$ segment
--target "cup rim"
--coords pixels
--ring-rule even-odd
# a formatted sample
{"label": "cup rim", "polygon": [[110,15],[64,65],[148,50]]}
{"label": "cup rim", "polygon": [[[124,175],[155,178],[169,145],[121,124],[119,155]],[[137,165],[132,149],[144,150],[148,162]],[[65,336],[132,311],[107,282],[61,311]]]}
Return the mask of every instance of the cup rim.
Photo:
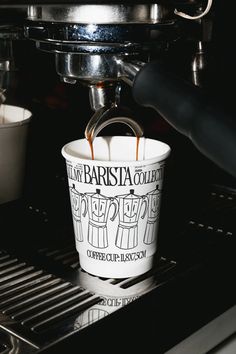
{"label": "cup rim", "polygon": [[29,110],[23,107],[19,106],[6,104],[2,104],[1,106],[10,107],[20,109],[25,111],[25,112],[28,116],[28,118],[22,119],[18,121],[9,123],[1,123],[0,125],[0,129],[9,128],[13,128],[17,126],[21,126],[27,124],[32,118],[32,112]]}
{"label": "cup rim", "polygon": [[[141,137],[141,139],[151,140],[161,144],[162,145],[166,147],[166,152],[151,158],[143,160],[126,160],[128,161],[116,160],[112,161],[108,160],[90,159],[78,157],[71,154],[66,151],[70,145],[79,141],[86,140],[86,138],[77,139],[70,142],[66,144],[62,147],[61,152],[62,155],[66,160],[71,161],[89,164],[92,165],[97,165],[99,164],[109,166],[115,166],[126,165],[133,166],[150,164],[158,162],[161,162],[167,159],[167,158],[170,154],[171,150],[170,146],[166,143],[157,139],[154,139],[146,137]],[[98,137],[95,139],[100,139],[116,137],[121,138],[130,138],[134,139],[137,137],[129,136],[100,136],[102,137]]]}

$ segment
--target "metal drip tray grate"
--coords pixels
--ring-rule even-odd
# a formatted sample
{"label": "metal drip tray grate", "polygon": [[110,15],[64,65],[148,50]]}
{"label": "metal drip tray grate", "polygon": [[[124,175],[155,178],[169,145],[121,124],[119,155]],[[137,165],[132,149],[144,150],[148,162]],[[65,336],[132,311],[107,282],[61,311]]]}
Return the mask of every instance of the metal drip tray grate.
{"label": "metal drip tray grate", "polygon": [[56,249],[45,248],[38,251],[40,255],[47,257],[52,260],[60,263],[65,266],[68,266],[74,269],[79,269],[80,266],[79,261],[79,257],[74,245],[72,244],[66,247],[63,247]]}
{"label": "metal drip tray grate", "polygon": [[[90,275],[80,268],[78,256],[72,245],[58,250],[43,249],[38,252],[39,256],[36,263],[37,265],[40,258],[42,264],[47,265],[47,260],[56,264],[60,263],[65,269],[63,276],[57,276],[51,272],[44,271],[45,267],[37,267],[9,254],[5,251],[0,251],[0,343],[6,348],[5,343],[13,343],[12,338],[14,338],[19,354],[34,353],[48,345],[54,343],[99,320],[135,300],[146,293],[170,279],[176,269],[176,262],[161,258],[155,268],[141,276],[124,279],[105,279]],[[5,337],[5,341],[1,341],[1,332]]]}
{"label": "metal drip tray grate", "polygon": [[[99,302],[100,298],[89,291],[44,271],[19,260],[18,258],[11,256],[2,250],[0,257],[0,327],[20,339],[29,344],[35,350],[72,332],[78,328],[69,328],[61,324],[72,315],[77,317],[81,312]],[[58,328],[63,329],[58,332]]]}
{"label": "metal drip tray grate", "polygon": [[[104,278],[95,276],[88,274],[80,268],[78,252],[76,250],[73,245],[64,248],[53,250],[46,248],[39,251],[40,254],[47,257],[55,262],[61,263],[65,266],[68,266],[74,269],[78,270],[79,274],[85,273],[90,278],[90,282],[93,283],[96,281],[93,279],[98,279],[100,284],[104,283],[109,284],[110,288],[113,285],[120,289],[127,289],[131,288],[134,293],[137,291],[136,286],[137,284],[141,284],[140,288],[143,292],[146,290],[146,286],[149,292],[153,285],[161,284],[161,278],[164,282],[167,276],[169,279],[170,272],[176,269],[176,262],[172,260],[168,260],[164,257],[161,257],[158,261],[157,265],[147,272],[139,276],[129,278],[113,279]],[[99,291],[99,287],[92,290],[96,293]],[[82,280],[84,277],[82,275]]]}
{"label": "metal drip tray grate", "polygon": [[[220,250],[229,240],[233,240],[235,231],[234,220],[236,194],[221,192],[216,188],[206,198],[206,202],[202,208],[197,210],[187,222],[181,235],[181,251],[178,256],[178,245],[174,244],[175,251],[174,255],[178,260],[178,265],[174,260],[163,257],[159,258],[156,264],[149,272],[136,277],[120,279],[110,279],[93,276],[82,270],[79,263],[79,257],[73,242],[68,245],[68,238],[56,239],[58,248],[50,247],[48,243],[41,243],[34,248],[34,244],[27,250],[22,248],[14,252],[11,245],[0,251],[0,353],[10,353],[27,354],[40,352],[48,347],[101,320],[155,289],[181,276],[187,275],[201,264],[204,257],[208,259],[214,245],[220,245]],[[183,241],[189,255],[183,259],[182,247]],[[45,229],[40,228],[38,233],[41,241],[41,232],[48,233],[46,225]],[[39,213],[36,209],[33,221],[34,226]],[[50,240],[50,245],[54,245],[54,240]],[[21,223],[25,228],[25,222]],[[175,241],[179,243],[179,237]]]}

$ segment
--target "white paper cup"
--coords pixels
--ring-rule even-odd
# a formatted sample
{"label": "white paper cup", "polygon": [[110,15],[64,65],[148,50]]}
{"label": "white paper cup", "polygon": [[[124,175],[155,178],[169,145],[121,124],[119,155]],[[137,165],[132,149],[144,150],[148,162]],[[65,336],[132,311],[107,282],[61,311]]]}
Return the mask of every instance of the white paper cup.
{"label": "white paper cup", "polygon": [[31,112],[21,107],[1,104],[0,107],[0,204],[18,199],[22,194],[24,177],[25,167],[26,148],[28,128],[28,124],[31,119]]}
{"label": "white paper cup", "polygon": [[88,141],[84,139],[73,141],[65,145],[62,149],[62,154],[66,160],[68,180],[76,244],[81,266],[87,272],[98,276],[112,278],[122,278],[140,275],[151,269],[153,265],[153,261],[157,248],[157,232],[159,220],[160,202],[165,162],[170,153],[170,148],[167,144],[153,139],[141,138],[139,144],[139,160],[135,161],[137,137],[116,136],[112,137],[97,137],[93,143],[95,159],[91,161],[91,153]]}

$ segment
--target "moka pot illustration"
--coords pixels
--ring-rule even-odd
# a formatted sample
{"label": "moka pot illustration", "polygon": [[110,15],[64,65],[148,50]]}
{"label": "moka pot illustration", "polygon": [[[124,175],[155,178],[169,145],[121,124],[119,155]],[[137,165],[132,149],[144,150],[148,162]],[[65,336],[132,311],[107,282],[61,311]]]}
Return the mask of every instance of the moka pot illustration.
{"label": "moka pot illustration", "polygon": [[[73,222],[74,226],[75,236],[77,241],[82,242],[83,240],[83,233],[81,221],[81,215],[85,216],[87,211],[85,210],[87,209],[86,200],[84,194],[79,193],[75,188],[75,187],[74,183],[73,185],[70,189],[70,193],[72,212]],[[85,204],[84,208],[84,212],[82,214],[82,204],[83,200]]]}
{"label": "moka pot illustration", "polygon": [[88,241],[93,247],[100,248],[104,248],[108,247],[107,223],[110,209],[113,204],[114,208],[114,212],[110,220],[113,221],[118,213],[118,202],[114,198],[110,198],[105,196],[100,193],[100,189],[96,189],[96,193],[85,193],[87,199],[88,207],[89,220],[88,231]]}
{"label": "moka pot illustration", "polygon": [[148,205],[147,204],[147,198],[142,196],[135,195],[133,189],[131,189],[129,194],[125,195],[116,196],[119,204],[119,223],[115,243],[117,247],[122,249],[126,249],[126,250],[135,248],[138,244],[138,222],[143,205],[145,205],[144,211],[141,217],[143,219],[146,214]]}
{"label": "moka pot illustration", "polygon": [[86,310],[79,315],[75,322],[74,327],[76,329],[80,329],[87,325],[89,325],[101,319],[102,319],[108,315],[109,315],[109,311],[108,313],[107,311],[102,309],[103,306],[98,304],[98,305]]}
{"label": "moka pot illustration", "polygon": [[148,202],[148,216],[146,228],[144,238],[144,243],[147,244],[152,244],[156,238],[157,231],[158,225],[159,210],[160,202],[160,192],[158,189],[158,185],[155,190],[152,191],[147,194]]}

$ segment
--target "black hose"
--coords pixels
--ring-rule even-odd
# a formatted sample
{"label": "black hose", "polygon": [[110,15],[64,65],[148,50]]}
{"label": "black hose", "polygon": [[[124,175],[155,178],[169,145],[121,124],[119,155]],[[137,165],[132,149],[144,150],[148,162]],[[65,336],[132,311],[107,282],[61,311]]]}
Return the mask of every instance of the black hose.
{"label": "black hose", "polygon": [[199,151],[221,168],[236,178],[236,123],[235,118],[225,111],[204,93],[201,89],[169,72],[164,65],[157,62],[152,62],[145,65],[136,76],[133,86],[133,95],[136,102],[143,106],[153,108],[172,126],[178,131],[190,139]]}

